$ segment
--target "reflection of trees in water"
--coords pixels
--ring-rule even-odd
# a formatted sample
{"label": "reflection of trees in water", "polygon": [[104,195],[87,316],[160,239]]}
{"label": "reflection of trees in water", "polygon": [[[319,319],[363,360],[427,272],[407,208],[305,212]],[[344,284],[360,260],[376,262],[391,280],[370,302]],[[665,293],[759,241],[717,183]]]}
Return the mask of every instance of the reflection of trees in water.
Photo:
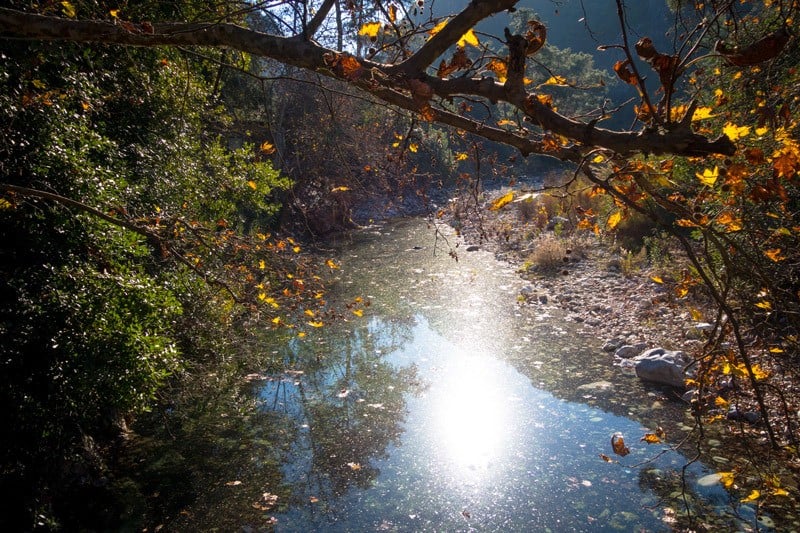
{"label": "reflection of trees in water", "polygon": [[[645,468],[639,469],[639,487],[644,491],[651,491],[659,499],[657,506],[662,509],[662,520],[676,531],[739,531],[743,526],[742,519],[737,520],[733,515],[735,508],[722,491],[716,501],[708,496],[699,494],[695,489],[697,480],[692,475],[676,469]],[[727,515],[722,513],[725,506],[729,506]]]}
{"label": "reflection of trees in water", "polygon": [[330,501],[342,495],[351,487],[368,488],[380,473],[373,463],[375,459],[388,457],[388,447],[399,442],[406,415],[405,395],[419,390],[420,386],[415,366],[398,368],[386,361],[383,356],[398,350],[413,338],[414,318],[372,320],[369,326],[349,331],[334,331],[336,326],[325,332],[324,340],[295,345],[294,359],[308,362],[302,375],[265,384],[262,394],[264,407],[285,413],[300,430],[291,450],[286,482],[293,484],[294,505],[310,505],[320,509],[324,505],[311,500]]}

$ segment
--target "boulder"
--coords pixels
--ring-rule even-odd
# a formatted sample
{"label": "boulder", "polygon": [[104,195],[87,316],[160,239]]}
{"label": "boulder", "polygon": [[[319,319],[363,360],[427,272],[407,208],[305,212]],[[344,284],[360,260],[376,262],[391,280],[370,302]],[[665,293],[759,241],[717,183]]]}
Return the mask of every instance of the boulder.
{"label": "boulder", "polygon": [[683,368],[689,363],[684,353],[680,351],[669,351],[662,348],[655,348],[646,351],[637,356],[632,359],[635,365],[635,370],[636,374],[640,379],[653,382],[667,385],[679,388],[685,388],[684,381],[686,375]]}
{"label": "boulder", "polygon": [[626,359],[634,358],[640,354],[644,351],[646,347],[646,343],[638,343],[634,345],[626,344],[618,348],[615,352],[615,357]]}

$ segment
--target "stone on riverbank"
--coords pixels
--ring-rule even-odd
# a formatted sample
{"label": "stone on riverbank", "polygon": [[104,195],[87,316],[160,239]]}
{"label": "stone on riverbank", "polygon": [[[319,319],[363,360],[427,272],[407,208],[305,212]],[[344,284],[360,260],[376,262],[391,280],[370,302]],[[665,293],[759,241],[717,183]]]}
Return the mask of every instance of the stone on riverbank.
{"label": "stone on riverbank", "polygon": [[684,388],[684,380],[686,376],[684,369],[689,362],[683,352],[679,351],[669,351],[662,348],[656,348],[646,351],[637,356],[632,359],[637,376],[643,380],[664,384],[679,388]]}

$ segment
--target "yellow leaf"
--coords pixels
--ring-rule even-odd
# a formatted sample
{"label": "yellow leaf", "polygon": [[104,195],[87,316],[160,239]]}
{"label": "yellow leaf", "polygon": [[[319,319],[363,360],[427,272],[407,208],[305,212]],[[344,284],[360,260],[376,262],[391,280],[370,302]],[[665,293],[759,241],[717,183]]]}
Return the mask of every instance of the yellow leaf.
{"label": "yellow leaf", "polygon": [[766,126],[762,127],[759,127],[755,129],[755,131],[756,135],[761,136],[765,135],[769,130],[770,129]]}
{"label": "yellow leaf", "polygon": [[[341,268],[331,259],[327,259],[329,260],[326,260],[326,266],[327,266],[332,269],[337,269]],[[321,293],[320,296],[321,298]]]}
{"label": "yellow leaf", "polygon": [[719,396],[715,398],[714,402],[717,407],[723,408],[727,408],[729,404],[729,402],[723,398]]}
{"label": "yellow leaf", "polygon": [[314,311],[309,309],[305,309],[307,310],[304,310],[304,314],[309,317],[313,318],[315,315]]}
{"label": "yellow leaf", "polygon": [[397,6],[394,4],[390,4],[388,7],[388,15],[390,22],[395,22],[397,18]]}
{"label": "yellow leaf", "polygon": [[503,60],[499,59],[493,59],[486,65],[486,69],[495,73],[498,82],[503,83],[507,80],[507,65]]}
{"label": "yellow leaf", "polygon": [[323,322],[319,321],[311,321],[307,322],[307,324],[315,328],[320,328],[324,326]]}
{"label": "yellow leaf", "polygon": [[703,184],[707,186],[712,187],[716,182],[719,175],[719,169],[716,165],[713,170],[709,169],[704,169],[703,174],[697,173],[695,174]]}
{"label": "yellow leaf", "polygon": [[275,146],[271,143],[267,141],[266,141],[260,145],[260,150],[264,153],[268,155],[273,153],[276,151]]}
{"label": "yellow leaf", "polygon": [[688,287],[684,286],[685,285],[681,285],[675,288],[675,293],[678,298],[682,298],[688,295],[689,290]]}
{"label": "yellow leaf", "polygon": [[276,300],[272,297],[269,297],[265,299],[265,302],[272,306],[274,308],[278,308],[280,307]]}
{"label": "yellow leaf", "polygon": [[696,108],[692,116],[692,121],[696,121],[703,120],[716,116],[712,114],[712,108],[705,106]]}
{"label": "yellow leaf", "polygon": [[298,332],[297,336],[298,338],[302,338],[306,337],[306,333],[304,332]]}
{"label": "yellow leaf", "polygon": [[567,79],[561,76],[552,76],[546,80],[542,85],[548,85],[563,86],[567,85]]}
{"label": "yellow leaf", "polygon": [[735,141],[740,138],[749,135],[751,127],[747,126],[738,126],[734,124],[729,122],[723,128],[723,134],[729,137],[730,141]]}
{"label": "yellow leaf", "polygon": [[409,146],[409,150],[413,153],[417,153],[418,151],[418,144],[416,143],[410,143]]}
{"label": "yellow leaf", "polygon": [[458,161],[462,161],[468,159],[468,154],[464,153],[456,153],[455,160]]}
{"label": "yellow leaf", "polygon": [[331,193],[343,192],[349,191],[351,189],[349,187],[345,186],[340,186],[333,188],[331,191]]}
{"label": "yellow leaf", "polygon": [[769,301],[765,300],[755,304],[756,307],[762,309],[767,310],[771,310],[772,308],[771,304]]}
{"label": "yellow leaf", "polygon": [[281,319],[280,317],[276,317],[272,319],[272,323],[276,325],[278,325],[281,323]]}
{"label": "yellow leaf", "polygon": [[784,350],[779,347],[775,346],[773,346],[769,348],[769,352],[778,354],[779,353],[784,353]]}
{"label": "yellow leaf", "polygon": [[784,260],[786,258],[782,255],[782,251],[779,247],[774,249],[769,249],[764,251],[764,254],[772,260],[772,261],[777,262]]}
{"label": "yellow leaf", "polygon": [[663,284],[664,283],[663,279],[659,276],[654,275],[649,278],[654,282],[659,284]]}
{"label": "yellow leaf", "polygon": [[109,12],[112,18],[118,18],[119,10],[117,9],[113,9]]}
{"label": "yellow leaf", "polygon": [[266,268],[266,264],[264,260],[260,260],[258,265],[260,270],[264,270]]}
{"label": "yellow leaf", "polygon": [[498,127],[499,126],[517,126],[517,122],[513,120],[509,119],[502,119],[497,122]]}
{"label": "yellow leaf", "polygon": [[654,433],[646,433],[640,440],[650,444],[662,442],[658,435]]}
{"label": "yellow leaf", "polygon": [[675,224],[681,227],[699,227],[699,225],[693,221],[692,221],[688,219],[680,219],[675,222]]}
{"label": "yellow leaf", "polygon": [[789,492],[786,490],[782,488],[776,488],[772,490],[771,494],[777,496],[789,496]]}
{"label": "yellow leaf", "polygon": [[498,210],[512,201],[514,197],[514,192],[510,191],[497,199],[490,205],[489,210],[494,211]]}
{"label": "yellow leaf", "polygon": [[61,3],[63,12],[67,17],[72,18],[76,18],[76,10],[74,6],[71,2],[67,1],[62,1]]}
{"label": "yellow leaf", "polygon": [[616,211],[610,215],[607,221],[607,227],[611,230],[615,229],[622,220],[623,218],[623,213],[620,211]]}
{"label": "yellow leaf", "polygon": [[251,189],[256,190],[257,190],[257,186],[256,182],[252,181],[248,181],[247,184]]}
{"label": "yellow leaf", "polygon": [[299,246],[294,246],[293,248],[293,252],[295,253],[299,253],[301,251],[301,247]]}
{"label": "yellow leaf", "polygon": [[428,32],[429,35],[433,36],[440,32],[447,24],[449,20],[450,19],[446,19],[439,23],[430,30]]}
{"label": "yellow leaf", "polygon": [[701,321],[703,317],[702,312],[699,310],[695,308],[690,308],[689,311],[691,316],[693,320],[697,321]]}
{"label": "yellow leaf", "polygon": [[719,479],[724,488],[728,489],[733,485],[734,481],[734,472],[718,472]]}
{"label": "yellow leaf", "polygon": [[371,39],[376,39],[382,25],[380,22],[369,22],[362,25],[358,33],[361,36],[366,36]]}
{"label": "yellow leaf", "polygon": [[597,155],[590,161],[593,163],[597,164],[602,163],[605,161],[605,157],[602,155]]}
{"label": "yellow leaf", "polygon": [[464,47],[468,44],[476,48],[480,46],[480,44],[473,30],[471,28],[461,37],[457,43],[457,46]]}
{"label": "yellow leaf", "polygon": [[258,294],[258,298],[263,301],[267,299],[266,293],[262,293],[264,292]]}
{"label": "yellow leaf", "polygon": [[760,491],[755,489],[753,489],[747,497],[742,499],[741,502],[744,503],[751,502],[756,500],[760,498]]}
{"label": "yellow leaf", "polygon": [[363,315],[363,310],[359,309],[356,309],[352,311],[355,316],[362,317]]}

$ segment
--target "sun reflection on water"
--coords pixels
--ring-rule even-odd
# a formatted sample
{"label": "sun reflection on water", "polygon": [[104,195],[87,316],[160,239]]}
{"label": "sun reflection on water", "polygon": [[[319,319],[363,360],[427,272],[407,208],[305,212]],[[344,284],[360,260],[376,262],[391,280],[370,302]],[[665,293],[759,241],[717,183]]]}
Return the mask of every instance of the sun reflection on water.
{"label": "sun reflection on water", "polygon": [[499,463],[508,452],[512,425],[507,392],[492,365],[492,359],[475,355],[467,355],[459,360],[454,369],[448,369],[446,380],[436,383],[435,414],[435,446],[443,461],[455,471],[451,473],[457,477],[474,477],[491,469],[493,464]]}

